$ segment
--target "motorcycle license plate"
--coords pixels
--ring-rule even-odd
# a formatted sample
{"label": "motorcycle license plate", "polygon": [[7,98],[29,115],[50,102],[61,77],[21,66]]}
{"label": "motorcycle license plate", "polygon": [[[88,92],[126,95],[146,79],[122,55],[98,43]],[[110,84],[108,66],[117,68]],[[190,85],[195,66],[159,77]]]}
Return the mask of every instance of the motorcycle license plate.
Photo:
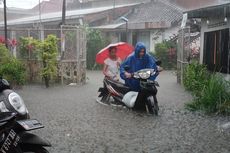
{"label": "motorcycle license plate", "polygon": [[44,127],[40,122],[35,119],[32,119],[28,120],[21,120],[16,122],[20,125],[22,126],[20,127],[22,127],[27,131],[33,130],[41,128],[45,128]]}
{"label": "motorcycle license plate", "polygon": [[16,133],[14,130],[10,130],[10,131],[3,144],[0,149],[0,153],[13,153],[15,152],[15,148],[16,148],[19,142],[20,138]]}

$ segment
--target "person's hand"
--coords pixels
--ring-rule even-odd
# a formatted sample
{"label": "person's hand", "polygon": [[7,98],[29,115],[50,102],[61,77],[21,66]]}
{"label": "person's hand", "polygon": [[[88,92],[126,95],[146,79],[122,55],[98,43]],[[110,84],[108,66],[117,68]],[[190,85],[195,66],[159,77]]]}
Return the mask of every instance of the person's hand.
{"label": "person's hand", "polygon": [[132,77],[131,73],[126,72],[124,73],[126,78],[131,78]]}
{"label": "person's hand", "polygon": [[157,66],[157,68],[158,72],[164,71],[163,70],[163,68],[159,66]]}
{"label": "person's hand", "polygon": [[119,81],[119,77],[117,75],[113,77],[113,80],[118,81]]}

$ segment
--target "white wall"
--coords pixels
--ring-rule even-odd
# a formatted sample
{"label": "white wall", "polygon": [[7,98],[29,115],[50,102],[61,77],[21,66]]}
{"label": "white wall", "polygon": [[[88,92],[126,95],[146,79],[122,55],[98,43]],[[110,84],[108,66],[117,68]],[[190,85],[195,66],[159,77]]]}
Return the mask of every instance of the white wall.
{"label": "white wall", "polygon": [[119,35],[114,32],[112,34],[111,32],[109,36],[111,40],[111,43],[117,43],[119,40]]}
{"label": "white wall", "polygon": [[160,30],[153,30],[151,31],[150,32],[150,51],[154,53],[155,53],[155,46],[157,43],[161,43],[163,40],[162,31]]}
{"label": "white wall", "polygon": [[163,34],[163,40],[170,40],[170,37],[174,35],[177,35],[179,30],[179,26],[175,26],[177,27],[173,27],[166,29],[165,30]]}
{"label": "white wall", "polygon": [[161,30],[163,29],[158,29],[150,31],[150,50],[151,52],[155,52],[155,45],[158,43],[160,43],[164,40],[170,40],[170,36],[171,38],[174,34],[177,35],[179,30],[179,26],[175,27],[172,27],[167,29]]}

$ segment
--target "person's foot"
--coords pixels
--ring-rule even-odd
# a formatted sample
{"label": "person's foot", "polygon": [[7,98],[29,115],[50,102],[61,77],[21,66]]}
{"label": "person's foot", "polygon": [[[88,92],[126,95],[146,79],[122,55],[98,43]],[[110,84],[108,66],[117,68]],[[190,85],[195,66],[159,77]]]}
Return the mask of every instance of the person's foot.
{"label": "person's foot", "polygon": [[116,101],[112,101],[109,103],[113,106],[122,106],[124,105],[120,102]]}
{"label": "person's foot", "polygon": [[98,99],[96,99],[96,102],[100,103],[98,104],[106,105],[110,105],[110,103],[109,102],[104,100],[105,101]]}

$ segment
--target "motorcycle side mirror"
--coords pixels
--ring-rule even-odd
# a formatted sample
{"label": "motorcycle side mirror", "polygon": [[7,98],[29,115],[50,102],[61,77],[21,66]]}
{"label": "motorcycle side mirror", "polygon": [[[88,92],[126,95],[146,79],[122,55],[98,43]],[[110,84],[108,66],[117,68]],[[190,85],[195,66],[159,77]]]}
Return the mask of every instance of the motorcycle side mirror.
{"label": "motorcycle side mirror", "polygon": [[156,63],[157,66],[160,66],[162,64],[161,60],[157,60]]}
{"label": "motorcycle side mirror", "polygon": [[127,71],[130,70],[130,66],[126,65],[125,66],[124,68],[126,72]]}

